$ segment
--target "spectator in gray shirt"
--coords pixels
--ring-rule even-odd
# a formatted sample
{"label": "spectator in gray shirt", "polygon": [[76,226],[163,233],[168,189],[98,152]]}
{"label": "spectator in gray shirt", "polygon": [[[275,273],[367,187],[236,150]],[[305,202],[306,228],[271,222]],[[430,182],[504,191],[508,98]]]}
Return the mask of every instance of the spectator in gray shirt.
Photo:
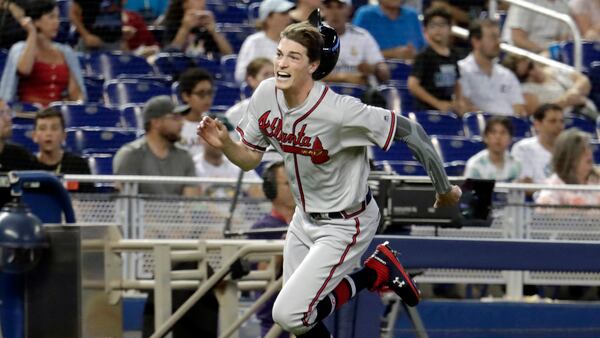
{"label": "spectator in gray shirt", "polygon": [[[183,123],[181,113],[190,107],[185,106],[176,108],[170,97],[162,95],[150,99],[144,107],[143,114],[144,126],[146,135],[123,146],[117,153],[114,159],[113,166],[114,175],[181,176],[195,176],[195,168],[193,160],[187,151],[174,144],[180,140]],[[198,196],[199,192],[198,188],[192,185],[174,184],[139,184],[139,194]]]}

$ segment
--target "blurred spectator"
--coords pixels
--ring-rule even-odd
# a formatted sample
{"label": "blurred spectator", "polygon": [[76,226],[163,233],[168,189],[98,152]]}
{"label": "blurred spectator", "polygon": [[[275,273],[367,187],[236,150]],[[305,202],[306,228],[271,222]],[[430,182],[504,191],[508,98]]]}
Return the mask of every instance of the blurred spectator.
{"label": "blurred spectator", "polygon": [[[518,47],[529,50],[535,53],[547,52],[548,46],[552,43],[568,39],[570,32],[567,25],[560,21],[518,6],[513,5],[508,9],[508,13],[503,28],[502,39]],[[569,9],[566,1],[562,0],[528,0],[528,2],[560,13],[569,14]]]}
{"label": "blurred spectator", "polygon": [[395,58],[409,60],[414,59],[417,53],[425,44],[425,40],[417,12],[411,8],[402,5],[402,0],[379,0],[379,5],[367,5],[360,7],[356,12],[352,23],[369,31],[378,43],[385,58]]}
{"label": "blurred spectator", "polygon": [[[196,172],[196,176],[200,177],[237,179],[242,169],[234,164],[223,154],[222,150],[216,148],[207,143],[202,137],[199,137],[202,148],[202,152],[194,156],[194,160]],[[202,195],[211,198],[225,198],[229,199],[234,197],[235,191],[235,185],[229,184],[205,183],[200,186]],[[248,195],[254,197],[262,197],[260,187],[256,185],[242,185],[242,191]],[[243,173],[243,179],[258,179],[258,176],[254,170],[251,170]],[[216,116],[211,117],[216,118]]]}
{"label": "blurred spectator", "polygon": [[569,7],[572,15],[576,23],[582,37],[589,40],[600,40],[600,0],[569,0]]}
{"label": "blurred spectator", "polygon": [[415,106],[416,110],[437,110],[447,112],[453,111],[462,114],[463,110],[460,105],[462,101],[459,81],[460,75],[458,65],[458,56],[455,50],[450,47],[451,29],[451,18],[449,12],[442,8],[434,7],[425,11],[424,22],[425,31],[429,44],[416,58],[412,68],[412,72],[408,79],[408,90],[416,97]]}
{"label": "blurred spectator", "polygon": [[37,112],[35,117],[34,130],[32,137],[34,141],[39,147],[39,152],[37,155],[37,159],[40,165],[40,169],[54,172],[57,174],[80,174],[89,175],[91,172],[87,161],[78,155],[63,150],[62,145],[65,141],[66,135],[63,116],[60,111],[51,108],[47,108]]}
{"label": "blurred spectator", "polygon": [[27,38],[27,33],[19,23],[25,15],[24,9],[28,1],[26,0],[0,0],[0,17],[3,20],[0,24],[0,49],[10,49],[14,44]]}
{"label": "blurred spectator", "polygon": [[166,12],[169,1],[167,0],[126,0],[124,4],[124,8],[129,11],[133,11],[139,13],[146,22],[150,22]]}
{"label": "blurred spectator", "polygon": [[520,178],[521,168],[521,164],[512,157],[508,150],[512,141],[513,131],[512,121],[508,117],[502,116],[493,116],[486,121],[486,125],[482,135],[486,148],[473,156],[467,161],[464,176],[468,178],[487,179],[491,179],[503,182],[510,182]]}
{"label": "blurred spectator", "polygon": [[390,79],[390,72],[377,43],[368,31],[350,24],[349,20],[352,8],[351,0],[323,0],[322,14],[325,16],[326,22],[336,30],[340,40],[341,51],[337,63],[333,71],[324,80],[330,82],[339,82],[361,84],[366,84],[372,74],[378,81],[384,82]]}
{"label": "blurred spectator", "polygon": [[[194,163],[188,152],[174,145],[179,140],[183,124],[181,116],[170,97],[164,95],[155,97],[149,100],[144,107],[143,115],[145,135],[138,139],[123,146],[117,153],[113,161],[113,171],[115,175],[139,175],[162,176],[184,176],[195,177],[195,170]],[[198,187],[179,184],[140,184],[138,192],[142,194],[171,195],[198,196]]]}
{"label": "blurred spectator", "polygon": [[[274,68],[272,60],[263,57],[259,57],[251,61],[246,68],[246,76],[245,80],[249,87],[255,90],[262,81],[266,79],[274,76]],[[250,102],[250,98],[248,96],[247,98],[237,103],[225,112],[225,116],[230,123],[235,127],[237,126],[243,115],[246,111]]]}
{"label": "blurred spectator", "polygon": [[[262,186],[264,194],[272,203],[272,208],[270,213],[265,215],[252,226],[251,230],[279,229],[287,227],[291,221],[296,205],[291,192],[290,184],[286,175],[284,165],[282,161],[278,161],[267,165],[263,172],[263,184]],[[274,324],[272,317],[272,310],[277,294],[276,294],[261,306],[257,311],[256,315],[260,323],[261,333],[261,337],[265,337],[268,332]],[[271,239],[273,240],[285,238],[285,232],[274,232],[270,233],[254,233],[247,236],[251,239]],[[278,276],[281,276],[282,268],[282,256],[278,256],[275,263],[278,265],[275,267]],[[268,268],[269,263],[263,262],[259,264],[258,269],[264,270]],[[289,337],[289,334],[283,333],[279,338]]]}
{"label": "blurred spectator", "polygon": [[69,18],[71,22],[75,27],[80,36],[79,47],[82,50],[119,50],[122,46],[123,29],[122,6],[122,0],[104,0],[100,1],[94,0],[73,0],[70,4]]}
{"label": "blurred spectator", "polygon": [[189,68],[179,76],[179,93],[182,99],[188,107],[188,109],[182,108],[180,113],[184,116],[183,121],[183,128],[181,134],[181,138],[179,145],[188,151],[192,157],[200,153],[202,149],[197,132],[198,124],[202,118],[210,109],[212,105],[214,93],[213,82],[212,76],[206,71],[200,68]]}
{"label": "blurred spectator", "polygon": [[26,170],[37,169],[37,165],[34,157],[27,149],[20,145],[12,143],[8,141],[12,135],[12,117],[14,113],[4,101],[0,100],[0,173],[5,173],[14,170]]}
{"label": "blurred spectator", "polygon": [[533,113],[541,104],[548,103],[555,103],[564,109],[566,113],[581,114],[595,121],[599,115],[596,107],[592,100],[587,97],[591,90],[591,84],[588,78],[580,72],[575,70],[571,72],[562,71],[559,69],[538,64],[525,57],[513,55],[508,55],[503,59],[503,64],[515,74],[521,83],[525,101],[525,108],[529,114]]}
{"label": "blurred spectator", "polygon": [[26,16],[21,21],[22,26],[28,31],[27,41],[17,43],[11,47],[0,83],[0,97],[7,102],[16,101],[41,104],[45,106],[54,101],[67,100],[72,101],[85,100],[86,92],[78,58],[70,46],[52,42],[52,39],[56,36],[59,26],[59,14],[57,5],[54,0],[37,0],[27,7]]}
{"label": "blurred spectator", "polygon": [[[571,128],[563,133],[557,138],[553,153],[552,162],[554,173],[545,183],[552,185],[563,185],[567,184],[586,185],[600,185],[600,174],[594,166],[593,159],[593,152],[590,143],[590,138],[588,134],[575,128]],[[600,205],[600,193],[581,191],[555,190],[542,190],[536,198],[536,203],[542,204],[561,205],[592,205],[596,206]]]}
{"label": "blurred spectator", "polygon": [[236,63],[235,74],[235,79],[239,84],[244,80],[248,63],[259,57],[265,57],[271,59],[275,57],[282,30],[291,23],[289,12],[295,5],[287,0],[263,0],[260,5],[259,10],[259,18],[262,30],[247,37],[244,41],[240,49]]}
{"label": "blurred spectator", "polygon": [[153,34],[149,31],[143,18],[139,13],[127,10],[122,11],[123,29],[123,45],[122,50],[146,57],[158,53],[160,48]]}
{"label": "blurred spectator", "polygon": [[460,71],[460,83],[464,105],[466,111],[482,111],[502,115],[525,115],[524,100],[519,81],[511,71],[496,62],[500,52],[500,30],[497,22],[489,19],[473,21],[469,29],[469,37],[473,50],[471,54],[458,62]]}
{"label": "blurred spectator", "polygon": [[233,49],[223,34],[219,33],[216,29],[216,21],[213,13],[205,9],[205,0],[171,0],[162,23],[166,30],[164,44],[169,49],[180,50],[191,56],[204,55],[215,58],[221,55],[229,54],[233,53]]}
{"label": "blurred spectator", "polygon": [[524,139],[514,144],[511,153],[515,159],[521,163],[522,169],[521,177],[525,178],[525,182],[542,183],[551,175],[553,171],[551,163],[552,153],[555,145],[555,141],[564,129],[564,119],[563,112],[560,106],[553,104],[542,104],[533,115],[534,127],[536,131],[536,136]]}
{"label": "blurred spectator", "polygon": [[309,16],[313,11],[321,6],[321,0],[296,0],[295,8],[290,11],[290,15],[291,19],[295,22],[300,22],[308,19]]}
{"label": "blurred spectator", "polygon": [[432,0],[429,8],[443,8],[450,13],[453,21],[460,26],[464,27],[468,27],[471,21],[481,18],[481,13],[488,10],[488,0]]}

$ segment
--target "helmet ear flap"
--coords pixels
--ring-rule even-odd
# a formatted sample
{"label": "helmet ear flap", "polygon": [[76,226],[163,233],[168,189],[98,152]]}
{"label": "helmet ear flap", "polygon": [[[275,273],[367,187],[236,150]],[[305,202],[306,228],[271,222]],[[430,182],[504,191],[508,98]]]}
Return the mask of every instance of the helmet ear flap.
{"label": "helmet ear flap", "polygon": [[340,42],[336,31],[329,25],[321,21],[320,9],[315,9],[309,16],[308,21],[311,25],[317,28],[323,38],[323,44],[321,52],[320,64],[317,69],[313,72],[312,77],[315,80],[320,80],[329,74],[334,68],[338,60],[340,49]]}

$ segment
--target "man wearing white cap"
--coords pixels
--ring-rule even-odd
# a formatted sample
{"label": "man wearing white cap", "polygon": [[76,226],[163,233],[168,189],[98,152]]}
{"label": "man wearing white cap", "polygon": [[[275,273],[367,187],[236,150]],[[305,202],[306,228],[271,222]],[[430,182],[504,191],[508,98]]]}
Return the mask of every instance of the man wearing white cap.
{"label": "man wearing white cap", "polygon": [[258,57],[265,57],[271,59],[275,57],[280,36],[283,29],[291,23],[289,12],[296,5],[286,0],[265,0],[261,2],[259,9],[259,19],[262,25],[262,30],[247,37],[241,47],[237,60],[235,72],[235,79],[239,84],[244,80],[248,63]]}

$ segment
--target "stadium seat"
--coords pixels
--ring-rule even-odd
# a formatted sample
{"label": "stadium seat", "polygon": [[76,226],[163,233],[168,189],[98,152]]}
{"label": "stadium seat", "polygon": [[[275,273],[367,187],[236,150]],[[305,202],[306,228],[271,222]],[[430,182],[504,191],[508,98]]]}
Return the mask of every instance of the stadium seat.
{"label": "stadium seat", "polygon": [[104,84],[104,97],[106,105],[115,106],[120,106],[128,104],[142,104],[147,102],[151,98],[160,95],[171,95],[171,91],[170,87],[158,82],[138,80],[110,80]]}
{"label": "stadium seat", "polygon": [[591,141],[591,145],[593,152],[594,162],[596,165],[600,165],[600,141],[595,139],[594,139],[592,140]]}
{"label": "stadium seat", "polygon": [[179,82],[174,82],[171,86],[171,95],[173,100],[178,104],[184,104],[183,100],[179,92]]}
{"label": "stadium seat", "polygon": [[466,161],[478,152],[484,149],[484,143],[463,137],[447,136],[434,136],[432,139],[433,144],[438,143],[444,162],[462,161]]}
{"label": "stadium seat", "polygon": [[177,79],[180,74],[187,69],[195,66],[193,59],[189,57],[184,54],[178,53],[159,53],[156,59],[154,65],[158,73],[165,75],[172,76],[173,79]]}
{"label": "stadium seat", "polygon": [[202,56],[198,56],[195,60],[198,67],[204,69],[210,73],[213,77],[213,79],[218,80],[222,79],[221,66],[220,60],[216,60],[212,59]]}
{"label": "stadium seat", "polygon": [[463,176],[464,174],[465,167],[466,163],[465,161],[456,161],[448,163],[444,163],[444,167],[447,175],[450,176]]}
{"label": "stadium seat", "polygon": [[55,42],[72,45],[76,43],[75,34],[74,28],[72,27],[71,22],[67,19],[60,19],[59,26],[58,30],[57,35],[54,39]]}
{"label": "stadium seat", "polygon": [[67,0],[57,0],[56,3],[58,7],[59,11],[59,17],[62,19],[68,19],[69,11],[69,1]]}
{"label": "stadium seat", "polygon": [[255,23],[259,18],[259,14],[260,2],[253,2],[248,5],[248,15],[249,23],[251,24],[255,24]]}
{"label": "stadium seat", "polygon": [[[480,137],[485,129],[486,120],[495,115],[487,113],[476,112],[474,113],[468,113],[463,116],[463,124],[466,126],[467,136],[474,137]],[[522,118],[514,116],[510,116],[513,127],[513,137],[520,138],[529,137],[533,135],[530,121],[526,118]]]}
{"label": "stadium seat", "polygon": [[339,94],[352,96],[361,99],[366,91],[366,87],[359,85],[347,83],[328,83],[329,88],[335,92]]}
{"label": "stadium seat", "polygon": [[85,127],[87,128],[68,129],[67,132],[66,145],[68,150],[79,153],[114,153],[123,145],[136,139],[137,135],[135,131],[126,129],[112,128],[95,128]]}
{"label": "stadium seat", "polygon": [[591,63],[589,69],[588,76],[592,85],[592,89],[589,95],[590,99],[596,104],[596,107],[600,107],[600,61],[595,61]]}
{"label": "stadium seat", "polygon": [[590,134],[593,138],[597,138],[596,125],[591,121],[586,118],[579,116],[573,115],[569,115],[564,117],[565,129],[572,128],[577,128],[581,130]]}
{"label": "stadium seat", "polygon": [[[600,60],[600,42],[594,41],[582,41],[582,71],[587,72],[594,61]],[[574,65],[574,44],[571,40],[566,42],[562,42],[560,46],[561,52],[561,56],[562,62],[566,63],[570,65]]]}
{"label": "stadium seat", "polygon": [[372,146],[373,154],[373,159],[376,161],[381,161],[385,160],[390,161],[413,161],[415,160],[412,153],[408,147],[404,142],[399,142],[397,141],[392,143],[388,151],[386,152],[377,146]]}
{"label": "stadium seat", "polygon": [[100,105],[92,104],[62,103],[55,103],[50,106],[61,111],[65,121],[65,128],[90,127],[126,127],[125,122],[119,111],[111,108]]}
{"label": "stadium seat", "polygon": [[214,84],[215,90],[213,101],[213,106],[219,106],[221,105],[230,107],[240,100],[240,89],[237,85],[225,82],[216,81]]}
{"label": "stadium seat", "polygon": [[464,130],[462,120],[453,113],[443,113],[435,111],[426,111],[422,112],[410,113],[409,117],[422,125],[428,135],[439,135],[460,136],[464,136]]}
{"label": "stadium seat", "polygon": [[415,110],[414,103],[414,98],[406,86],[398,86],[397,89],[400,95],[402,113],[405,114],[408,112],[414,111]]}
{"label": "stadium seat", "polygon": [[87,158],[90,168],[92,175],[113,175],[112,164],[114,154],[100,153],[96,153],[94,154],[89,154]]}
{"label": "stadium seat", "polygon": [[246,38],[250,35],[256,32],[255,26],[248,24],[225,24],[219,25],[220,29],[220,32],[224,34],[231,45],[235,54],[239,53],[241,47]]}
{"label": "stadium seat", "polygon": [[142,105],[131,104],[127,105],[121,107],[121,115],[125,122],[127,127],[132,128],[143,129]]}
{"label": "stadium seat", "polygon": [[28,149],[29,151],[34,152],[38,151],[38,145],[33,141],[32,136],[33,130],[33,126],[29,125],[13,125],[12,130],[12,136],[10,140],[13,142],[21,145]]}
{"label": "stadium seat", "polygon": [[6,62],[7,56],[7,52],[4,50],[0,50],[0,69],[4,70],[4,67]]}
{"label": "stadium seat", "polygon": [[374,163],[376,169],[389,172],[392,171],[399,175],[406,176],[427,176],[427,173],[425,169],[419,162],[413,161],[379,161]]}
{"label": "stadium seat", "polygon": [[407,63],[403,60],[397,59],[389,59],[385,61],[390,70],[391,78],[392,81],[397,81],[406,84],[408,77],[412,70],[412,66]]}
{"label": "stadium seat", "polygon": [[221,23],[243,23],[248,21],[248,8],[246,4],[242,3],[238,3],[231,1],[233,2],[211,3],[206,3],[206,9],[212,11],[215,17],[215,21]]}
{"label": "stadium seat", "polygon": [[84,78],[84,83],[86,90],[88,98],[87,102],[92,103],[103,103],[103,88],[104,82],[103,78],[98,76],[86,75]]}
{"label": "stadium seat", "polygon": [[402,110],[401,105],[400,95],[397,89],[393,87],[389,86],[379,86],[377,89],[380,94],[385,98],[387,104],[386,108],[393,111],[397,114],[401,114]]}
{"label": "stadium seat", "polygon": [[250,86],[245,80],[240,86],[240,95],[242,99],[250,98],[253,92],[253,90]]}
{"label": "stadium seat", "polygon": [[237,54],[229,54],[231,55],[227,55],[223,56],[220,60],[221,68],[221,74],[223,75],[222,80],[224,81],[231,82],[235,82],[234,76],[237,59]]}
{"label": "stadium seat", "polygon": [[12,118],[12,123],[15,125],[28,125],[30,126],[34,124],[34,116],[37,111],[40,110],[40,106],[34,104],[22,102],[10,102],[9,105],[13,111],[18,115]]}
{"label": "stadium seat", "polygon": [[107,80],[114,79],[122,75],[150,75],[154,73],[152,68],[144,58],[130,54],[114,52],[115,53],[93,53],[89,55],[88,63],[90,72],[95,75],[101,75]]}

